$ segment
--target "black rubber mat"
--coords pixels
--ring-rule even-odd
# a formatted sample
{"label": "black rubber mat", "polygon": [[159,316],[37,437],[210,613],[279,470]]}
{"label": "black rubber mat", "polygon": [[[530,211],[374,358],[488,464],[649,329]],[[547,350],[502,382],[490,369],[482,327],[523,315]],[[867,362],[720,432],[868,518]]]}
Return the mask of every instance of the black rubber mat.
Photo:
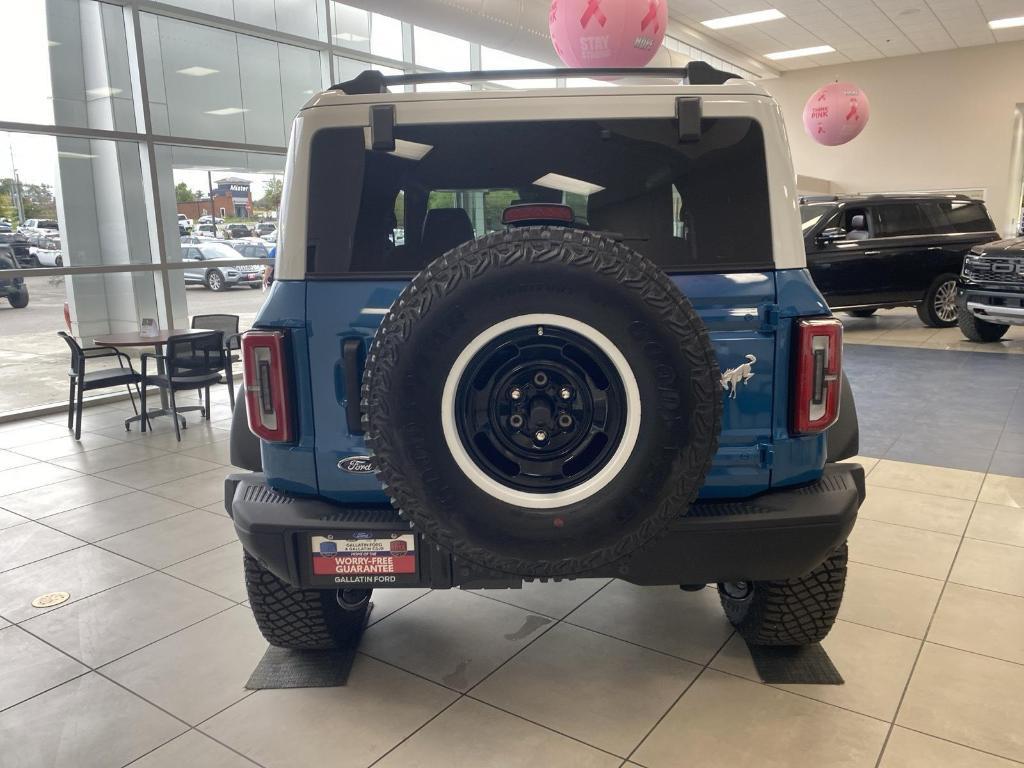
{"label": "black rubber mat", "polygon": [[[348,679],[363,632],[359,630],[346,647],[327,650],[295,650],[269,646],[245,685],[249,690],[344,686]],[[372,609],[372,602],[366,613],[367,622]]]}
{"label": "black rubber mat", "polygon": [[844,680],[820,643],[807,646],[778,647],[766,646],[748,646],[757,671],[763,682],[771,684],[800,684],[843,685]]}

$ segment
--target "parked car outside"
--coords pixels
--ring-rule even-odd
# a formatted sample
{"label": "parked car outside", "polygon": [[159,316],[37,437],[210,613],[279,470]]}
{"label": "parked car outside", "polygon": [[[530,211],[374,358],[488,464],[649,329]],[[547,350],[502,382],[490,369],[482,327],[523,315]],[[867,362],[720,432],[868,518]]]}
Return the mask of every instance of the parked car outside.
{"label": "parked car outside", "polygon": [[209,224],[214,222],[212,216],[207,214],[199,217],[197,221],[198,224]]}
{"label": "parked car outside", "polygon": [[35,265],[45,267],[62,267],[64,264],[61,240],[58,232],[53,235],[40,239],[37,245],[30,248]]}
{"label": "parked car outside", "polygon": [[264,242],[257,238],[252,238],[243,240],[234,240],[226,241],[226,243],[244,257],[256,259],[268,259],[272,258],[272,254],[273,246]]}
{"label": "parked car outside", "polygon": [[977,342],[993,342],[1003,337],[1011,326],[1024,326],[1024,236],[996,241],[973,248],[965,259],[958,284],[959,326],[966,339]]}
{"label": "parked car outside", "polygon": [[268,222],[264,221],[257,224],[255,228],[255,234],[258,236],[262,236],[267,235],[277,230],[277,224],[274,222]]}
{"label": "parked car outside", "polygon": [[214,224],[210,223],[201,223],[193,229],[193,234],[201,238],[212,239],[220,239],[220,232]]}
{"label": "parked car outside", "polygon": [[957,324],[956,281],[968,250],[977,245],[995,239],[998,235],[982,201],[962,195],[891,195],[821,196],[802,198],[800,209],[808,264],[813,280],[833,310],[843,310],[856,317],[869,317],[881,308],[914,306],[922,323],[931,327],[951,327]]}
{"label": "parked car outside", "polygon": [[180,229],[183,226],[187,233],[193,228],[194,224],[193,220],[189,218],[184,214],[178,212],[177,216]]}
{"label": "parked car outside", "polygon": [[262,240],[268,243],[273,244],[277,244],[279,231],[275,229],[275,231],[260,236]]}
{"label": "parked car outside", "polygon": [[10,246],[0,244],[0,298],[6,298],[12,307],[18,309],[26,307],[29,302],[29,293],[22,277],[7,277],[3,276],[3,270],[16,269],[19,265],[12,252]]}
{"label": "parked car outside", "polygon": [[7,231],[9,232],[0,232],[0,245],[7,247],[19,267],[26,268],[37,266],[32,251],[33,247],[23,233]]}
{"label": "parked car outside", "polygon": [[59,230],[59,226],[57,221],[49,219],[29,219],[18,229],[32,245],[38,245],[41,239],[50,236]]}
{"label": "parked car outside", "polygon": [[235,260],[240,258],[239,253],[225,243],[208,242],[195,245],[182,246],[182,257],[185,262],[195,262],[196,267],[184,269],[185,284],[202,284],[214,291],[222,291],[234,286],[246,285],[252,288],[261,288],[262,282],[263,266],[259,264],[245,265],[221,266],[216,262],[230,259]]}
{"label": "parked car outside", "polygon": [[226,238],[245,238],[253,236],[253,231],[248,225],[240,223],[232,223],[226,225],[224,228],[224,234]]}
{"label": "parked car outside", "polygon": [[[695,61],[683,73],[693,85],[596,88],[551,110],[548,90],[520,90],[499,112],[486,92],[446,94],[389,93],[383,75],[370,71],[310,101],[291,136],[286,233],[275,268],[277,278],[241,347],[247,377],[231,429],[231,463],[250,472],[228,477],[224,496],[243,549],[249,602],[262,634],[273,645],[307,649],[345,646],[362,628],[373,588],[518,588],[526,581],[612,577],[643,587],[667,584],[698,592],[715,583],[727,618],[751,645],[808,645],[824,639],[836,619],[846,582],[847,540],[866,492],[863,467],[843,462],[857,453],[857,417],[841,365],[842,329],[808,275],[782,113],[766,90]],[[395,205],[404,194],[404,246],[395,244]],[[509,201],[493,216],[483,211],[487,198]]]}

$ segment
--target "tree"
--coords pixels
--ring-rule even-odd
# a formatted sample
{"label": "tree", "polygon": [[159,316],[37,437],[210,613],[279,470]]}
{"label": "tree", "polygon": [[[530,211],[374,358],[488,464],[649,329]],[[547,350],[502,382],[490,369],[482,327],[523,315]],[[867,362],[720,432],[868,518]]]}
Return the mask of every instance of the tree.
{"label": "tree", "polygon": [[190,190],[185,182],[179,182],[175,187],[176,199],[177,203],[192,202],[196,199],[194,193]]}
{"label": "tree", "polygon": [[[51,185],[45,184],[37,184],[21,182],[20,187],[23,208],[26,219],[33,218],[56,218],[56,204]],[[1,178],[0,183],[0,207],[4,212],[0,214],[12,220],[17,217],[16,208],[14,201],[14,181],[10,178]]]}
{"label": "tree", "polygon": [[283,188],[283,181],[277,177],[273,177],[265,183],[263,197],[255,205],[262,210],[277,210],[280,206]]}

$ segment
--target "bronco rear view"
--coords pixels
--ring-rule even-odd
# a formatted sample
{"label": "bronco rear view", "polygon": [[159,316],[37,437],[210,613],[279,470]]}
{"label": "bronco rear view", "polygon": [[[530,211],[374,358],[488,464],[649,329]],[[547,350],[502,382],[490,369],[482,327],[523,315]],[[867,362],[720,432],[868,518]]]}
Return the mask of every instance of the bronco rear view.
{"label": "bronco rear view", "polygon": [[[494,79],[494,72],[383,77],[372,71],[315,97],[297,118],[289,147],[275,283],[243,346],[246,397],[239,399],[232,436],[232,463],[250,472],[229,477],[225,500],[242,543],[251,608],[269,643],[292,648],[324,648],[346,643],[362,625],[373,588],[508,589],[526,582],[610,576],[640,585],[717,586],[728,618],[750,644],[801,645],[822,640],[834,622],[845,584],[848,537],[864,495],[864,470],[843,460],[857,454],[857,416],[842,371],[842,331],[807,273],[790,156],[778,107],[760,87],[697,63],[684,70],[635,70],[630,75],[674,76],[674,83],[579,89],[387,92],[417,80]],[[546,70],[516,73],[516,79],[566,76]]]}

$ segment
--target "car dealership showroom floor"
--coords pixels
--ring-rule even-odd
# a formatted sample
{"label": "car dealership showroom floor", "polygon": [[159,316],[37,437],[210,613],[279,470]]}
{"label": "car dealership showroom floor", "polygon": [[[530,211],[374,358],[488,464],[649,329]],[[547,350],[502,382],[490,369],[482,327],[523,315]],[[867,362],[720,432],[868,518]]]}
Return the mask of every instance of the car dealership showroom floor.
{"label": "car dealership showroom floor", "polygon": [[[192,415],[179,446],[166,419],[157,419],[154,435],[123,431],[126,402],[86,409],[81,444],[69,437],[63,413],[0,425],[0,766],[408,766],[929,766],[1008,766],[1024,763],[1024,360],[1019,334],[982,352],[932,348],[936,333],[909,322],[913,314],[884,312],[874,319],[849,321],[845,366],[857,397],[869,494],[851,538],[849,580],[838,623],[823,645],[846,682],[844,686],[761,684],[744,645],[732,631],[711,588],[694,593],[595,580],[529,585],[518,591],[376,591],[367,629],[346,686],[251,692],[243,686],[267,647],[251,617],[242,580],[241,549],[222,504],[223,477],[228,471],[228,407],[219,401],[208,424]],[[56,607],[33,608],[32,599],[61,590],[71,597]]]}

